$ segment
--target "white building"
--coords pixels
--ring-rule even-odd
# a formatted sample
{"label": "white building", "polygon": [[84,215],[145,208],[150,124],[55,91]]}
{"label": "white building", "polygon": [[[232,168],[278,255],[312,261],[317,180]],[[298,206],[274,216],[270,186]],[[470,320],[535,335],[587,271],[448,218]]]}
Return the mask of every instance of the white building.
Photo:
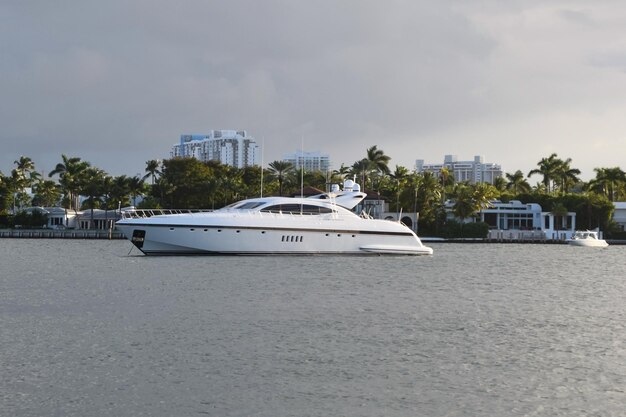
{"label": "white building", "polygon": [[305,171],[318,171],[327,172],[330,168],[330,160],[328,154],[322,154],[320,151],[312,152],[297,151],[297,152],[283,155],[283,161],[290,162],[298,171],[303,167]]}
{"label": "white building", "polygon": [[[498,240],[565,240],[571,238],[576,229],[576,212],[568,212],[560,217],[550,212],[544,212],[539,204],[533,203],[525,204],[515,200],[505,203],[496,200],[491,202],[489,207],[482,209],[478,214],[478,220],[487,223],[489,227],[489,239]],[[447,201],[445,205],[448,219],[455,219],[453,212],[454,201]],[[474,221],[474,218],[464,220],[468,222]]]}
{"label": "white building", "polygon": [[622,231],[626,230],[626,202],[615,202],[613,203],[615,208],[613,215],[613,221],[617,223],[621,227]]}
{"label": "white building", "polygon": [[221,162],[223,164],[241,168],[249,166],[259,165],[260,157],[260,150],[253,138],[248,136],[246,131],[224,130],[214,130],[205,135],[181,135],[180,143],[173,146],[171,153],[171,157],[193,157],[201,161],[207,161],[212,160]]}
{"label": "white building", "polygon": [[475,156],[473,161],[458,161],[457,155],[445,155],[443,164],[425,164],[423,159],[416,160],[416,172],[420,173],[425,172],[431,172],[437,176],[439,176],[443,168],[446,168],[454,178],[456,182],[463,182],[468,181],[471,183],[478,183],[482,182],[492,184],[494,184],[496,178],[501,177],[503,173],[500,165],[493,163],[485,163],[482,156]]}

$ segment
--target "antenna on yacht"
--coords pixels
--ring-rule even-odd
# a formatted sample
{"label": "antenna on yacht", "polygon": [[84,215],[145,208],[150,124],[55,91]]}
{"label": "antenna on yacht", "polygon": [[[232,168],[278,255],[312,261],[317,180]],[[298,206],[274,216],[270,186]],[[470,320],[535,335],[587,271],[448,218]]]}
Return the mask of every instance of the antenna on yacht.
{"label": "antenna on yacht", "polygon": [[304,183],[303,185],[304,177],[304,157],[303,144],[304,140],[302,134],[301,139],[301,153],[300,157],[301,173],[301,192],[300,199],[301,197],[300,204],[300,213],[302,216],[303,212],[303,203],[302,199],[304,198],[303,193]]}
{"label": "antenna on yacht", "polygon": [[301,170],[301,198],[303,198],[303,190],[304,184],[303,186],[304,176],[304,157],[303,144],[304,140],[302,135],[301,140],[301,156],[300,160]]}
{"label": "antenna on yacht", "polygon": [[260,197],[263,198],[263,180],[264,180],[263,176],[264,166],[263,167],[264,161],[264,137],[262,137],[261,154],[261,178],[260,193]]}

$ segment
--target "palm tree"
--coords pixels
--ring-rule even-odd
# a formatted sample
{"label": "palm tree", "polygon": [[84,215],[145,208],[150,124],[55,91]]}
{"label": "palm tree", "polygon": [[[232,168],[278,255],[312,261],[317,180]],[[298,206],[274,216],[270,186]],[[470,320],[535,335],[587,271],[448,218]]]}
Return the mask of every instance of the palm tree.
{"label": "palm tree", "polygon": [[531,191],[531,187],[521,170],[517,170],[514,174],[507,173],[506,176],[508,182],[506,186],[506,189],[511,191],[516,194],[527,193]]}
{"label": "palm tree", "polygon": [[372,162],[366,158],[364,158],[359,161],[354,162],[351,168],[350,172],[353,176],[361,178],[361,183],[363,191],[365,190],[365,184],[372,166]]}
{"label": "palm tree", "polygon": [[367,149],[367,160],[371,162],[372,168],[381,173],[387,175],[390,173],[390,168],[389,170],[388,164],[391,158],[385,154],[382,149],[378,149],[376,145],[375,145]]}
{"label": "palm tree", "polygon": [[102,202],[101,199],[105,194],[104,185],[106,174],[103,170],[93,167],[88,167],[82,174],[81,186],[79,190],[83,195],[87,197],[85,201],[90,210],[90,229],[94,229],[94,208]]}
{"label": "palm tree", "polygon": [[39,175],[35,170],[35,165],[33,161],[29,157],[21,156],[19,160],[13,161],[16,166],[15,170],[19,178],[23,179],[25,187],[31,186],[33,182]]}
{"label": "palm tree", "polygon": [[469,185],[464,183],[460,183],[455,186],[454,195],[455,193],[455,202],[453,208],[453,212],[455,216],[461,219],[461,223],[464,223],[464,220],[470,217],[477,212],[476,207],[473,200],[472,191]]}
{"label": "palm tree", "polygon": [[14,186],[14,207],[18,201],[20,207],[30,203],[30,198],[26,192],[26,188],[31,187],[33,184],[40,176],[35,170],[34,162],[29,157],[21,156],[19,160],[14,161],[16,168],[12,170],[12,182]]}
{"label": "palm tree", "polygon": [[571,158],[567,158],[566,160],[560,162],[556,167],[554,171],[554,177],[555,181],[558,181],[560,190],[564,195],[568,191],[570,186],[574,185],[580,181],[578,176],[582,172],[578,169],[570,167],[571,162]]}
{"label": "palm tree", "polygon": [[409,175],[409,170],[405,167],[396,165],[394,172],[390,174],[391,179],[393,179],[396,185],[396,211],[399,211],[400,207],[399,201],[400,197],[401,188],[404,184]]}
{"label": "palm tree", "polygon": [[600,193],[603,194],[612,201],[615,201],[616,197],[616,190],[621,185],[626,184],[626,173],[618,167],[612,168],[593,168],[596,173],[596,178],[590,181],[589,185],[589,189],[595,190]]}
{"label": "palm tree", "polygon": [[133,206],[136,206],[136,197],[145,195],[145,184],[142,178],[137,177],[139,176],[135,176],[128,179],[128,188],[130,195],[132,198]]}
{"label": "palm tree", "polygon": [[544,176],[542,182],[543,183],[548,193],[551,191],[551,184],[555,177],[555,173],[557,169],[562,162],[558,157],[556,153],[552,153],[549,157],[541,159],[537,164],[540,168],[531,170],[528,174],[528,177],[537,174]]}
{"label": "palm tree", "polygon": [[56,206],[59,202],[61,195],[60,187],[55,181],[49,180],[40,180],[33,186],[33,190],[35,195],[33,199],[33,204],[48,207]]}
{"label": "palm tree", "polygon": [[341,178],[342,182],[350,173],[350,167],[345,166],[342,162],[340,169],[336,170],[333,170],[331,175],[334,177],[336,176]]}
{"label": "palm tree", "polygon": [[367,156],[366,158],[369,162],[369,169],[373,171],[372,175],[370,177],[372,180],[372,187],[370,188],[375,188],[373,184],[373,179],[378,175],[388,175],[390,171],[388,164],[391,158],[385,154],[382,149],[378,149],[376,145],[367,149]]}
{"label": "palm tree", "polygon": [[109,192],[110,200],[115,206],[119,207],[123,206],[127,206],[129,202],[130,188],[129,184],[130,180],[126,175],[121,175],[112,178],[110,186],[111,187]]}
{"label": "palm tree", "polygon": [[151,178],[151,184],[154,185],[156,180],[157,176],[161,174],[161,162],[157,160],[148,160],[150,161],[146,161],[146,167],[145,169],[146,175],[144,175],[142,179],[144,180],[148,178]]}
{"label": "palm tree", "polygon": [[82,185],[83,175],[86,169],[90,166],[90,162],[83,161],[78,157],[69,158],[63,154],[62,157],[63,162],[57,164],[55,168],[49,173],[49,177],[58,174],[59,176],[59,182],[63,189],[65,195],[69,201],[68,204],[70,209],[78,209],[78,193]]}
{"label": "palm tree", "polygon": [[551,211],[554,217],[554,226],[555,230],[562,230],[564,229],[563,225],[563,221],[568,214],[568,210],[563,204],[559,202],[554,205]]}
{"label": "palm tree", "polygon": [[287,173],[288,173],[294,169],[294,165],[290,162],[284,161],[277,161],[270,162],[269,168],[272,175],[278,180],[279,184],[279,195],[282,196],[283,194],[283,183],[285,179]]}
{"label": "palm tree", "polygon": [[501,193],[505,191],[506,189],[507,183],[506,179],[500,176],[498,176],[493,180],[493,185],[497,191]]}
{"label": "palm tree", "polygon": [[486,183],[477,183],[475,184],[460,184],[455,188],[456,200],[453,209],[455,216],[461,219],[463,224],[465,219],[475,215],[481,210],[490,206],[492,201],[497,195],[497,191],[494,186]]}
{"label": "palm tree", "polygon": [[417,187],[415,191],[415,206],[414,211],[419,214],[420,220],[424,223],[435,223],[436,221],[438,211],[442,206],[443,188],[438,177],[433,173],[428,171],[421,174],[414,174],[417,178]]}

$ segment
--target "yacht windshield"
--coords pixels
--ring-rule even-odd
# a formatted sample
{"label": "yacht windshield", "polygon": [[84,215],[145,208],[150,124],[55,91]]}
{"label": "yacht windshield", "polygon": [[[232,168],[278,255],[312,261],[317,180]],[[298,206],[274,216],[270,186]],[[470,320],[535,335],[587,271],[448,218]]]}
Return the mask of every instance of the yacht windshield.
{"label": "yacht windshield", "polygon": [[266,212],[289,214],[298,214],[313,215],[326,214],[333,213],[333,210],[327,207],[305,204],[278,204],[263,208],[261,211]]}
{"label": "yacht windshield", "polygon": [[225,211],[228,210],[250,210],[256,208],[265,204],[265,202],[251,201],[247,201],[241,202],[241,201],[226,206],[220,209]]}

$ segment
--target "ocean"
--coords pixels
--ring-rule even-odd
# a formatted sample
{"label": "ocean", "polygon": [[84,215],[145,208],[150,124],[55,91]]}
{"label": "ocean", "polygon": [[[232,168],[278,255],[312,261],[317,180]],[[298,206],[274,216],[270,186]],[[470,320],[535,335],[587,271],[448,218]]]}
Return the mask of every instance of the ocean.
{"label": "ocean", "polygon": [[302,256],[146,257],[124,240],[0,239],[0,416],[574,416],[624,416],[626,408],[626,245],[603,249],[534,244],[468,244],[434,243],[434,256],[418,257]]}

